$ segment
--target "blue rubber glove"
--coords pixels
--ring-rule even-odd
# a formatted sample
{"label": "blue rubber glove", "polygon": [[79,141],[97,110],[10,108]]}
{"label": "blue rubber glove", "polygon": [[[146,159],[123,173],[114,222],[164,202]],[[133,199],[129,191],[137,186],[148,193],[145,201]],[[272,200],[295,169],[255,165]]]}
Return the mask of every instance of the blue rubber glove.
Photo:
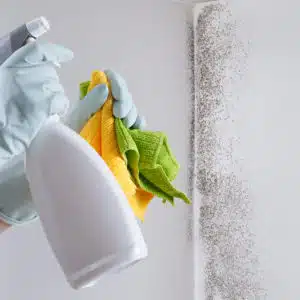
{"label": "blue rubber glove", "polygon": [[0,67],[0,168],[15,156],[23,153],[45,121],[54,114],[63,115],[67,112],[69,102],[64,93],[63,87],[60,84],[56,69],[61,63],[72,59],[73,55],[71,51],[58,45],[48,44],[41,44],[37,42],[32,42],[21,48],[10,56]]}

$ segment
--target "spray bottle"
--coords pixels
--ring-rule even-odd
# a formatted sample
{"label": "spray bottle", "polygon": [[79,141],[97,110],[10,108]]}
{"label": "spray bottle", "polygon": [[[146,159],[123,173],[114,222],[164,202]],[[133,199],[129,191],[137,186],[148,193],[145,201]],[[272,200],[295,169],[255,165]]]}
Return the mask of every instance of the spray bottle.
{"label": "spray bottle", "polygon": [[[33,201],[39,216],[49,243],[69,283],[75,289],[92,285],[104,274],[117,272],[133,264],[147,256],[147,248],[139,226],[131,209],[125,195],[111,171],[102,159],[92,147],[74,131],[63,124],[58,116],[53,116],[45,123],[27,149],[25,157],[25,172],[29,183]],[[41,17],[18,28],[0,40],[0,45],[2,62],[10,55],[29,41],[33,40],[49,30],[49,24],[45,18]]]}

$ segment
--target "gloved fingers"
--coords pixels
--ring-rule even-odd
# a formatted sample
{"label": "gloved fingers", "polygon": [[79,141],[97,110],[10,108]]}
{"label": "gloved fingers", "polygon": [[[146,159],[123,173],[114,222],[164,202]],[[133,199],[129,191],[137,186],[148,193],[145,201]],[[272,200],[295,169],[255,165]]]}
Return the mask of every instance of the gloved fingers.
{"label": "gloved fingers", "polygon": [[[61,90],[57,89],[55,92],[53,87],[52,92],[49,93],[50,97],[49,96],[48,100],[50,103],[49,116],[52,115],[56,114],[60,116],[64,116],[68,111],[69,107],[69,103],[70,103],[64,92],[60,89]],[[47,87],[44,88],[47,89]]]}
{"label": "gloved fingers", "polygon": [[128,90],[127,84],[126,83],[122,76],[121,76],[117,73],[111,70],[105,70],[104,72],[109,80],[111,84],[111,87],[113,98],[118,101],[127,101],[131,96]]}
{"label": "gloved fingers", "polygon": [[3,63],[2,67],[27,67],[29,66],[45,64],[50,62],[58,66],[63,62],[67,62],[73,58],[73,52],[65,47],[59,45],[48,43],[42,43],[35,41],[36,42],[29,43],[16,51]]}
{"label": "gloved fingers", "polygon": [[146,127],[146,123],[145,118],[137,115],[137,110],[133,102],[132,97],[129,91],[126,83],[122,76],[115,72],[111,70],[104,70],[105,73],[109,80],[111,85],[112,92],[113,98],[117,101],[114,101],[113,113],[115,117],[122,119],[125,126],[129,128],[130,127],[139,129],[143,129]]}
{"label": "gloved fingers", "polygon": [[45,66],[40,66],[38,71],[30,68],[21,69],[16,72],[15,79],[16,82],[22,91],[23,94],[26,95],[26,101],[20,102],[21,108],[26,108],[27,105],[39,105],[39,107],[45,105],[52,93],[64,94],[64,90],[63,86],[59,83],[59,79],[57,74],[53,68],[48,68]]}
{"label": "gloved fingers", "polygon": [[27,120],[25,124],[34,124],[42,118],[46,118],[51,115],[56,114],[61,116],[65,115],[68,110],[69,105],[69,101],[66,96],[62,85],[57,82],[53,81],[49,81],[41,84],[40,85],[36,84],[28,85],[22,92],[26,97],[26,101],[22,98],[17,96],[14,105],[18,104],[18,107],[23,116]]}
{"label": "gloved fingers", "polygon": [[66,112],[69,102],[65,95],[63,86],[60,84],[58,75],[54,67],[50,67],[47,65],[41,65],[36,68],[21,68],[16,71],[15,76],[15,80],[23,95],[26,95],[26,101],[21,97],[24,100],[18,104],[20,108],[26,114],[28,118],[36,118],[36,112],[41,111],[51,114],[53,113],[62,115]]}
{"label": "gloved fingers", "polygon": [[41,43],[36,49],[40,50],[37,52],[42,53],[42,59],[40,59],[40,54],[36,55],[33,51],[26,56],[25,60],[29,63],[33,64],[43,62],[43,63],[48,62],[58,65],[61,63],[66,62],[72,60],[74,55],[72,51],[60,45],[48,43]]}
{"label": "gloved fingers", "polygon": [[113,115],[117,118],[125,118],[131,110],[133,106],[133,102],[131,96],[129,97],[127,97],[126,100],[120,101],[114,101],[113,108]]}
{"label": "gloved fingers", "polygon": [[113,109],[113,113],[116,118],[125,118],[127,115],[131,110],[133,106],[132,96],[131,95],[128,90],[127,85],[124,79],[117,73],[111,70],[106,70],[104,71],[107,77],[110,82],[111,86],[112,95],[114,99],[115,100]]}
{"label": "gloved fingers", "polygon": [[132,127],[135,123],[138,115],[137,112],[137,110],[134,104],[131,109],[128,114],[127,114],[125,118],[122,119],[124,125],[128,128]]}
{"label": "gloved fingers", "polygon": [[95,87],[81,100],[79,102],[70,115],[68,120],[68,124],[74,131],[79,132],[84,126],[88,119],[102,107],[106,100],[109,92],[108,88],[106,84],[102,84]]}
{"label": "gloved fingers", "polygon": [[59,82],[59,78],[57,73],[55,69],[46,65],[41,65],[37,68],[22,68],[17,70],[15,74],[15,79],[18,84],[19,87],[24,90],[31,89],[38,89],[45,84]]}
{"label": "gloved fingers", "polygon": [[133,129],[137,129],[144,130],[146,127],[147,126],[145,118],[140,116],[137,116],[136,120],[135,121],[135,122],[131,128]]}
{"label": "gloved fingers", "polygon": [[84,110],[86,114],[86,117],[90,117],[90,115],[101,109],[101,108],[107,99],[109,92],[108,88],[106,84],[102,84],[95,86],[80,102],[83,109],[87,103],[90,103],[90,106],[86,106],[87,110]]}

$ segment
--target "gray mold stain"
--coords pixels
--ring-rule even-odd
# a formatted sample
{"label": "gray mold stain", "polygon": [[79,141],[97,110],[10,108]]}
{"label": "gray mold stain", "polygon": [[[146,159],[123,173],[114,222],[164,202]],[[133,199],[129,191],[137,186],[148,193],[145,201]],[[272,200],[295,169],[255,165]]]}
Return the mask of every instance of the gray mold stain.
{"label": "gray mold stain", "polygon": [[236,37],[237,24],[226,5],[214,4],[205,8],[199,17],[195,33],[191,38],[195,39],[196,48],[190,47],[190,60],[194,63],[191,80],[196,83],[190,94],[194,99],[191,126],[191,149],[193,153],[191,157],[191,163],[190,184],[196,179],[196,188],[201,195],[201,202],[199,228],[206,258],[205,273],[206,300],[215,299],[219,297],[224,300],[265,299],[266,294],[261,285],[262,280],[259,265],[258,255],[255,251],[255,235],[251,232],[252,204],[249,185],[242,175],[242,157],[238,156],[234,150],[239,141],[239,137],[235,134],[234,123],[234,109],[242,99],[238,99],[232,92],[236,82],[242,77],[247,57],[247,47]]}

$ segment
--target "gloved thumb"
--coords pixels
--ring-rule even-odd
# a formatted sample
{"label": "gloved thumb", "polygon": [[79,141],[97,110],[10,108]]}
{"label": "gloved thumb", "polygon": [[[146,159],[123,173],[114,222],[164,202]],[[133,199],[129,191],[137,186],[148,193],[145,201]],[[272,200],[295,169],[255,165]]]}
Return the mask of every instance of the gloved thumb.
{"label": "gloved thumb", "polygon": [[79,101],[67,119],[67,123],[75,132],[80,132],[89,118],[101,108],[107,99],[109,92],[108,87],[104,83],[93,88],[85,97],[85,98]]}
{"label": "gloved thumb", "polygon": [[38,41],[34,41],[24,46],[12,54],[3,64],[4,67],[25,67],[35,65],[39,65],[47,63],[52,63],[58,66],[62,63],[72,60],[73,56],[74,56],[72,51],[60,45],[49,43],[42,43]]}

